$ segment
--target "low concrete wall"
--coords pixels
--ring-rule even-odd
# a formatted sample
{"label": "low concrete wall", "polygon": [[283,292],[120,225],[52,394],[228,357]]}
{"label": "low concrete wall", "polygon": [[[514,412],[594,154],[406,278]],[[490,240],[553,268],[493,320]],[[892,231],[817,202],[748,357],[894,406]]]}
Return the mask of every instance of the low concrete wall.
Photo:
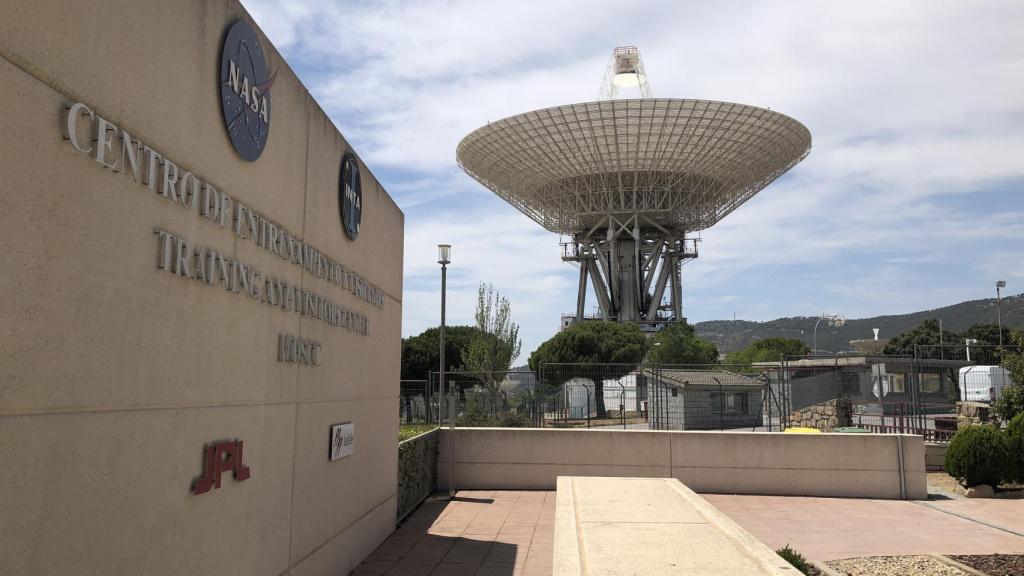
{"label": "low concrete wall", "polygon": [[945,471],[945,455],[950,442],[925,442],[925,462],[927,471]]}
{"label": "low concrete wall", "polygon": [[[716,493],[922,499],[927,495],[923,439],[919,436],[878,434],[794,434],[735,432],[679,432],[608,430],[459,428],[455,431],[455,486],[460,489],[555,489],[557,476],[652,477],[675,477],[696,492]],[[447,488],[451,447],[451,432],[443,429],[439,452],[438,485]]]}

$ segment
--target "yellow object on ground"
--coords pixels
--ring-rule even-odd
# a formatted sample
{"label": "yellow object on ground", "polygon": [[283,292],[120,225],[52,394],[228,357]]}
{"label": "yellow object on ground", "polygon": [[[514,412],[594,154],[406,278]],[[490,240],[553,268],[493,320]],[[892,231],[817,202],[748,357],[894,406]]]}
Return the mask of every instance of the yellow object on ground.
{"label": "yellow object on ground", "polygon": [[787,428],[783,433],[804,434],[820,434],[821,432],[819,429],[806,427],[796,427],[792,428]]}

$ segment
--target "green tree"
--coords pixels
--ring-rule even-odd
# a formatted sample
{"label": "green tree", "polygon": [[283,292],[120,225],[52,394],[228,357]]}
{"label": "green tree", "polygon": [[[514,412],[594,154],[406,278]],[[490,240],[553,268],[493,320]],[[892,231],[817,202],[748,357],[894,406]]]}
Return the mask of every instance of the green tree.
{"label": "green tree", "polygon": [[779,361],[783,356],[802,356],[810,353],[810,349],[803,341],[794,338],[770,337],[755,341],[748,347],[738,351],[727,354],[726,359],[726,364],[736,364],[749,365],[755,362]]}
{"label": "green tree", "polygon": [[995,487],[999,485],[1006,473],[1010,456],[1006,438],[997,428],[987,425],[971,425],[958,430],[951,440],[945,455],[945,468],[949,475],[959,480],[964,487],[971,487],[985,484]]}
{"label": "green tree", "polygon": [[1011,336],[1009,342],[1014,346],[1003,350],[1000,364],[1009,371],[1011,383],[1004,387],[998,398],[992,403],[993,410],[1000,420],[1008,422],[1024,412],[1024,352],[1024,334],[1016,330]]}
{"label": "green tree", "polygon": [[[883,350],[883,354],[888,355],[911,357],[915,357],[915,346],[937,346],[941,344],[956,344],[959,338],[958,334],[942,329],[942,336],[940,341],[939,322],[935,319],[927,319],[918,326],[908,332],[899,335],[891,339]],[[939,357],[938,348],[932,351],[927,350],[923,351],[930,356]]]}
{"label": "green tree", "polygon": [[[971,356],[975,363],[986,364],[999,364],[1005,351],[997,348],[1000,342],[998,325],[992,324],[974,324],[962,333],[943,330],[941,341],[939,335],[939,322],[934,319],[928,319],[910,331],[899,335],[891,339],[883,351],[884,354],[911,357],[915,356],[915,346],[919,347],[917,354],[923,358],[966,358],[964,344],[967,339],[976,340],[978,344],[972,344]],[[1004,346],[1013,342],[1014,332],[1005,326],[1002,330]],[[940,344],[950,347],[943,350],[939,348]]]}
{"label": "green tree", "polygon": [[1018,415],[1024,414],[1024,386],[1016,383],[1010,383],[1002,389],[997,399],[992,404],[992,410],[1000,421],[1010,421]]}
{"label": "green tree", "polygon": [[1008,341],[1012,343],[1013,347],[1005,352],[1002,357],[1001,365],[1010,372],[1011,380],[1018,385],[1024,385],[1024,332],[1019,331],[1015,331]]}
{"label": "green tree", "polygon": [[600,321],[583,321],[571,325],[540,345],[529,357],[529,367],[536,371],[540,370],[544,382],[549,385],[558,386],[575,377],[588,378],[594,382],[596,406],[598,417],[604,417],[606,413],[603,397],[603,381],[619,378],[635,369],[643,360],[648,350],[648,341],[637,324]]}
{"label": "green tree", "polygon": [[1007,446],[1010,456],[1007,466],[1007,479],[1014,482],[1020,483],[1024,482],[1024,413],[1021,413],[1010,420],[1004,431]]}
{"label": "green tree", "polygon": [[[957,344],[962,344],[965,339],[970,339],[977,340],[979,345],[994,346],[1000,346],[1000,331],[998,325],[994,324],[974,324],[958,337],[958,341],[952,343]],[[1007,327],[1002,327],[1002,340],[1004,345],[1011,344],[1013,336],[1011,329]],[[951,343],[947,341],[947,344]]]}
{"label": "green tree", "polygon": [[661,364],[713,364],[718,362],[718,351],[716,346],[712,343],[696,336],[694,328],[686,322],[677,322],[669,324],[653,336],[647,358],[647,362]]}
{"label": "green tree", "polygon": [[[430,328],[419,334],[402,340],[401,371],[401,378],[405,380],[427,380],[429,371],[439,371],[440,363],[439,327]],[[474,326],[446,326],[445,331],[445,359],[446,371],[454,371],[462,369],[464,362],[464,355],[470,344],[480,331]]]}
{"label": "green tree", "polygon": [[511,308],[508,300],[495,291],[492,285],[480,283],[475,317],[477,334],[470,340],[468,348],[463,353],[463,367],[466,371],[474,374],[488,390],[492,407],[500,391],[499,387],[521,350],[518,325],[511,320]]}

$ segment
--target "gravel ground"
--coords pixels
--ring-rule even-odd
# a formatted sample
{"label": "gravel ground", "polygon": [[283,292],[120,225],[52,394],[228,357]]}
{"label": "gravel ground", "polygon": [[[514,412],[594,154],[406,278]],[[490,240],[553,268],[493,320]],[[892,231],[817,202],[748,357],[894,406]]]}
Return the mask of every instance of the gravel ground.
{"label": "gravel ground", "polygon": [[964,498],[964,489],[960,486],[956,480],[944,472],[927,472],[927,479],[928,493],[942,496],[954,499],[960,499]]}
{"label": "gravel ground", "polygon": [[895,556],[891,557],[870,557],[828,561],[828,566],[849,576],[970,576],[961,570],[947,565],[927,556]]}
{"label": "gravel ground", "polygon": [[[965,489],[959,485],[957,481],[944,472],[927,472],[927,479],[928,493],[932,496],[954,499],[960,499],[965,498]],[[1013,483],[1003,483],[996,490],[996,497],[1006,499],[1024,499],[1024,485]]]}
{"label": "gravel ground", "polygon": [[1024,555],[1012,555],[996,554],[994,555],[979,555],[949,556],[952,558],[968,566],[992,576],[1024,576]]}

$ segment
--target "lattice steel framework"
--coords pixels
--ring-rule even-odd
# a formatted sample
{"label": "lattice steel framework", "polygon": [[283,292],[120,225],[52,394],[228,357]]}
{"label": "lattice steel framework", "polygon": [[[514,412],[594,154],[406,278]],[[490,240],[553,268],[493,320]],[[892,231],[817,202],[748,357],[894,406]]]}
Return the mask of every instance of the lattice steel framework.
{"label": "lattice steel framework", "polygon": [[619,88],[635,87],[639,98],[650,98],[654,97],[638,48],[634,46],[617,47],[612,54],[598,94],[598,100],[612,100],[618,97]]}
{"label": "lattice steel framework", "polygon": [[[587,284],[593,284],[602,318],[656,324],[682,318],[680,264],[696,255],[696,241],[687,235],[708,228],[807,156],[812,142],[809,130],[792,118],[763,108],[717,101],[646,98],[642,99],[597,101],[536,110],[493,122],[469,134],[458,144],[457,162],[471,176],[550,231],[570,236],[573,241],[563,247],[563,258],[581,265],[576,319],[583,318]],[[661,301],[671,280],[668,305]]]}

